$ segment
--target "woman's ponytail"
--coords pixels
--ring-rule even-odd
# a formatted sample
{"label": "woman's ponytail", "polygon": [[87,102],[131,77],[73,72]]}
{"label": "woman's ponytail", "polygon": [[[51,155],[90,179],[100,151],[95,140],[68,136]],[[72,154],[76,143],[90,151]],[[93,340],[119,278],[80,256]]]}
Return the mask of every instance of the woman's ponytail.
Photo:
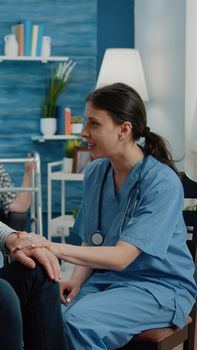
{"label": "woman's ponytail", "polygon": [[168,148],[169,146],[167,142],[162,137],[157,134],[150,131],[150,128],[147,127],[146,126],[142,135],[143,136],[145,140],[143,148],[145,154],[147,155],[151,155],[161,162],[166,164],[170,167],[177,173],[177,170],[173,160],[172,157],[170,150]]}

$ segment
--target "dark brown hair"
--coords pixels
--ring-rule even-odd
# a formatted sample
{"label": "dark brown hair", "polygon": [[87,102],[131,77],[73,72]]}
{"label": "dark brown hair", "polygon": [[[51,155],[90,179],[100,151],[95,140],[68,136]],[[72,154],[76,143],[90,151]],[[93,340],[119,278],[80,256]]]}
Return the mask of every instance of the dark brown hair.
{"label": "dark brown hair", "polygon": [[121,83],[116,83],[114,84],[105,86],[101,88],[97,89],[87,96],[86,101],[90,103],[93,107],[97,109],[106,110],[112,118],[115,123],[120,124],[124,123],[125,121],[129,121],[132,125],[132,131],[133,139],[136,141],[140,139],[140,137],[144,137],[144,141],[143,150],[145,155],[151,155],[163,163],[167,164],[170,167],[177,172],[174,162],[172,158],[171,153],[167,146],[167,142],[159,135],[150,131],[150,130],[147,126],[147,120],[145,107],[143,102],[136,90],[129,86],[125,84]]}

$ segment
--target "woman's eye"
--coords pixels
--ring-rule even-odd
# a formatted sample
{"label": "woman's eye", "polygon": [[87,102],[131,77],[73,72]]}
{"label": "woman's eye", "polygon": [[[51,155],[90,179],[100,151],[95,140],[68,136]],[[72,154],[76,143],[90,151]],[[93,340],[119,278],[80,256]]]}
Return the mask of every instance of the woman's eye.
{"label": "woman's eye", "polygon": [[91,127],[92,126],[97,126],[98,124],[99,123],[93,120],[90,122]]}

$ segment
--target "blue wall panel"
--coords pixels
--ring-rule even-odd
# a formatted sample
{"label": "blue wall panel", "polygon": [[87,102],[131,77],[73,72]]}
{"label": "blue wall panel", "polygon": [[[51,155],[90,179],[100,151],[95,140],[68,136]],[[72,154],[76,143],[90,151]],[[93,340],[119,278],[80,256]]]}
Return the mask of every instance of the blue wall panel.
{"label": "blue wall panel", "polygon": [[[3,54],[4,36],[10,33],[11,26],[24,19],[29,19],[36,23],[44,23],[44,35],[49,35],[52,39],[52,55],[69,56],[78,62],[72,74],[72,80],[59,99],[59,103],[72,109],[73,114],[83,114],[85,97],[94,88],[97,75],[97,57],[99,68],[105,48],[110,47],[134,47],[134,0],[42,0],[1,0],[0,5],[0,54]],[[41,113],[41,107],[47,85],[52,69],[57,63],[42,64],[38,62],[1,62],[0,67],[0,158],[23,157],[31,150],[39,151],[41,157],[42,171],[43,205],[44,212],[46,212],[47,186],[47,162],[61,160],[63,156],[63,149],[64,143],[59,141],[52,141],[43,143],[33,142],[30,137],[40,134],[40,129],[39,125]],[[68,190],[70,199],[68,209],[70,211],[79,204],[81,191],[81,183],[73,183]],[[22,178],[23,170],[21,165],[7,166],[14,182],[19,185]],[[54,210],[59,212],[59,194],[55,195],[55,203]],[[59,185],[55,183],[55,193],[59,191]]]}
{"label": "blue wall panel", "polygon": [[106,48],[134,48],[134,0],[98,0],[98,11],[97,15],[98,19],[97,35],[98,61],[98,70],[101,64],[104,52]]}
{"label": "blue wall panel", "polygon": [[[56,56],[69,56],[78,62],[72,75],[72,81],[66,88],[60,98],[59,103],[72,109],[73,114],[82,114],[84,109],[84,101],[87,94],[94,88],[96,79],[97,31],[97,0],[74,0],[54,1],[46,0],[45,1],[35,0],[29,1],[19,0],[0,1],[0,17],[1,21],[0,32],[0,54],[3,54],[3,39],[5,35],[10,33],[11,26],[24,19],[29,19],[36,23],[44,23],[44,35],[49,35],[52,39],[52,55]],[[43,209],[46,211],[46,198],[47,190],[46,186],[47,174],[47,162],[59,160],[63,158],[63,142],[48,142],[40,144],[31,140],[32,136],[40,134],[40,130],[39,126],[41,111],[41,107],[49,78],[51,73],[51,69],[57,65],[57,63],[52,63],[42,64],[38,62],[2,62],[0,65],[0,158],[19,157],[24,157],[30,150],[35,150],[40,153],[42,165]],[[10,172],[13,180],[17,185],[21,182],[21,178],[23,171],[22,167],[12,166],[6,166]],[[72,198],[71,207],[75,206],[81,189],[79,184],[72,184],[70,195]],[[54,210],[59,210],[57,201]]]}

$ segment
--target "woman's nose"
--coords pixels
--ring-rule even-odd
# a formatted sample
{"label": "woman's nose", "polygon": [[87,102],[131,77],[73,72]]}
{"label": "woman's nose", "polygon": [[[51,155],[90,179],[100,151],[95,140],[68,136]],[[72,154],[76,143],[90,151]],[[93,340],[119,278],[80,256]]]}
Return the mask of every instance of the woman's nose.
{"label": "woman's nose", "polygon": [[88,135],[87,127],[85,124],[80,134],[82,136],[80,137],[85,137],[85,139]]}

